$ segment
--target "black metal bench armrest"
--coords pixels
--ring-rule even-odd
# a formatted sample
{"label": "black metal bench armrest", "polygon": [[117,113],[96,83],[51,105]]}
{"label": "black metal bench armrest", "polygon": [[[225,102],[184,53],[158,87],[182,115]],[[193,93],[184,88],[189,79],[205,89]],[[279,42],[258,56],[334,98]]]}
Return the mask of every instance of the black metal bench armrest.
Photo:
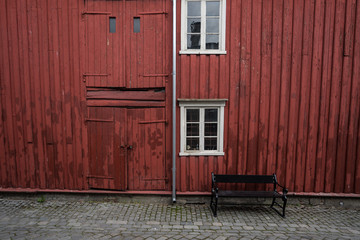
{"label": "black metal bench armrest", "polygon": [[286,195],[288,193],[288,189],[287,188],[283,186],[278,183],[276,183],[278,187],[279,186],[281,188],[282,188],[283,195]]}

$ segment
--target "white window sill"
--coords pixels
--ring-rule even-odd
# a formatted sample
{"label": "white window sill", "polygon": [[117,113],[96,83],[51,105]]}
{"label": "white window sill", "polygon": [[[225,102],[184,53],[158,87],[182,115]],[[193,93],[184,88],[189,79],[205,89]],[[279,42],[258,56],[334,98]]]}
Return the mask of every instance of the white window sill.
{"label": "white window sill", "polygon": [[222,55],[227,54],[227,52],[222,50],[195,50],[191,49],[193,50],[181,50],[180,49],[179,54],[190,54],[207,55]]}
{"label": "white window sill", "polygon": [[203,152],[181,152],[180,151],[179,156],[224,156],[224,152],[217,152],[205,151]]}

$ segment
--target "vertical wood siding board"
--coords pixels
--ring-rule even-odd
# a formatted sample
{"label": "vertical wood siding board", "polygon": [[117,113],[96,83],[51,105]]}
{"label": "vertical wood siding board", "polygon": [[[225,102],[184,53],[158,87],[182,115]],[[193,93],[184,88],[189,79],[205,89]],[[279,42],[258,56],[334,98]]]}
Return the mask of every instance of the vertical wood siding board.
{"label": "vertical wood siding board", "polygon": [[350,185],[352,181],[346,171],[348,169],[348,165],[351,164],[350,159],[346,155],[350,143],[347,141],[350,134],[349,129],[349,122],[351,117],[350,113],[351,99],[352,79],[353,68],[353,50],[354,38],[353,40],[354,32],[354,24],[355,22],[353,18],[355,14],[356,9],[353,1],[348,0],[346,3],[345,20],[344,44],[343,63],[342,80],[341,101],[340,105],[339,130],[338,146],[337,158],[341,163],[341,167],[342,168],[338,169],[339,173],[339,178],[343,179],[344,185],[340,187],[340,192],[351,192],[352,190]]}
{"label": "vertical wood siding board", "polygon": [[351,116],[349,131],[349,137],[348,142],[351,144],[348,148],[348,159],[353,162],[352,169],[348,169],[347,172],[353,175],[353,193],[360,193],[360,81],[358,81],[360,78],[360,4],[357,2],[355,25],[353,59],[353,74],[352,79],[353,83],[352,87]]}
{"label": "vertical wood siding board", "polygon": [[268,162],[268,156],[269,124],[270,110],[269,112],[271,95],[270,94],[271,84],[271,59],[272,51],[271,53],[272,37],[272,2],[263,2],[262,11],[262,35],[261,42],[262,40],[261,51],[262,55],[261,64],[261,79],[260,98],[259,139],[259,161],[260,165],[258,170],[260,174],[268,174],[268,168],[267,170]]}
{"label": "vertical wood siding board", "polygon": [[189,57],[185,55],[181,55],[178,59],[180,63],[178,64],[180,69],[177,70],[179,74],[177,86],[178,91],[178,97],[181,98],[188,98],[190,97],[189,92],[190,88],[187,86],[191,85],[188,83],[189,79]]}
{"label": "vertical wood siding board", "polygon": [[313,40],[314,16],[315,7],[314,6],[314,1],[310,0],[306,0],[304,8],[304,19],[303,38],[301,80],[301,98],[299,111],[298,134],[296,154],[295,179],[295,191],[304,192],[305,180],[306,158],[307,140],[307,136],[309,125],[308,118],[309,114],[310,82],[311,75],[312,57]]}
{"label": "vertical wood siding board", "polygon": [[[129,190],[134,188],[134,157],[131,157],[131,153],[127,153],[125,150],[125,157],[127,161],[127,183],[128,181],[127,189],[129,189]],[[121,142],[124,146],[126,143],[127,142],[131,143],[133,142],[132,138],[132,134],[129,133],[129,129],[133,129],[132,122],[132,118],[130,114],[128,114],[129,112],[130,111],[125,109],[123,114],[128,116],[125,118],[124,116],[124,122],[122,122],[126,124],[125,129],[125,137],[123,138],[123,142]]]}
{"label": "vertical wood siding board", "polygon": [[30,79],[29,70],[29,55],[28,32],[28,28],[26,10],[26,0],[22,0],[19,4],[19,20],[21,23],[20,25],[19,39],[21,43],[20,59],[22,60],[22,77],[24,86],[23,95],[24,93],[23,100],[23,115],[24,125],[25,131],[24,129],[25,142],[33,142],[32,130],[31,113],[30,101],[30,96],[29,77]]}
{"label": "vertical wood siding board", "polygon": [[113,0],[112,3],[108,8],[112,15],[116,17],[116,32],[113,34],[109,34],[109,42],[107,58],[107,73],[111,74],[111,76],[107,78],[110,85],[116,87],[122,86],[119,83],[119,74],[121,66],[118,61],[118,58],[120,55],[118,48],[120,43],[119,41],[119,37],[122,31],[122,24],[120,24],[120,19],[121,13],[118,7],[120,3],[119,1],[114,2]]}
{"label": "vertical wood siding board", "polygon": [[248,153],[247,174],[257,174],[258,158],[258,139],[259,109],[260,74],[261,62],[261,29],[261,8],[261,1],[252,1],[251,31],[251,66],[250,77],[251,81],[250,88],[250,105],[249,116],[248,149]]}
{"label": "vertical wood siding board", "polygon": [[35,80],[38,84],[38,88],[36,92],[37,100],[37,105],[36,110],[38,117],[38,133],[39,145],[41,145],[39,153],[39,172],[40,184],[41,188],[47,188],[47,184],[46,179],[47,179],[46,164],[45,158],[47,158],[46,147],[46,132],[43,126],[45,125],[44,102],[44,77],[45,77],[43,73],[44,69],[43,62],[42,49],[44,46],[42,40],[47,38],[42,31],[41,25],[42,19],[42,15],[40,11],[40,5],[37,1],[36,12],[35,11],[36,19],[36,25],[38,37],[37,42],[38,40],[38,51],[37,55],[38,59],[38,79]]}
{"label": "vertical wood siding board", "polygon": [[23,136],[22,103],[22,92],[21,77],[22,69],[19,63],[20,59],[19,43],[20,45],[19,39],[18,26],[19,22],[16,1],[11,1],[8,7],[10,18],[9,22],[11,27],[8,29],[10,48],[9,50],[11,55],[10,56],[12,60],[10,67],[10,74],[12,81],[12,87],[11,91],[13,106],[13,113],[14,133],[16,152],[15,158],[16,164],[15,175],[16,173],[16,186],[23,186],[24,170],[23,166],[24,160],[24,140]]}
{"label": "vertical wood siding board", "polygon": [[352,69],[350,78],[351,84],[349,98],[350,96],[349,110],[349,114],[347,134],[347,144],[345,174],[345,183],[344,192],[351,193],[355,192],[356,166],[356,149],[357,143],[356,132],[358,131],[356,123],[359,121],[359,98],[356,98],[356,91],[359,91],[359,81],[357,81],[360,77],[358,73],[360,67],[358,63],[358,59],[360,58],[360,54],[355,50],[360,45],[356,43],[356,35],[358,31],[356,33],[356,27],[358,27],[360,21],[357,22],[356,16],[357,14],[356,1],[349,1],[348,11],[350,7],[351,14],[351,18],[347,17],[346,24],[347,28],[346,33],[348,37],[345,41],[345,50],[349,47],[349,54],[351,58],[352,64]]}
{"label": "vertical wood siding board", "polygon": [[28,39],[29,26],[27,12],[27,4],[26,0],[24,0],[20,6],[22,7],[21,14],[22,22],[21,26],[22,26],[21,35],[24,40],[24,44],[23,48],[24,54],[23,58],[24,66],[24,87],[25,91],[24,95],[25,103],[25,118],[26,124],[24,125],[26,129],[25,136],[27,148],[26,147],[27,161],[26,165],[27,173],[26,177],[27,187],[35,187],[31,176],[34,171],[31,167],[32,165],[33,167],[34,157],[30,152],[30,148],[32,148],[33,139],[33,125],[32,118],[31,95],[31,83],[30,66],[29,37]]}
{"label": "vertical wood siding board", "polygon": [[196,174],[195,169],[196,171],[196,165],[197,157],[191,156],[189,156],[188,161],[187,167],[188,177],[188,191],[195,191],[196,187],[195,185],[196,183]]}
{"label": "vertical wood siding board", "polygon": [[39,37],[42,41],[40,43],[42,47],[40,50],[40,73],[42,82],[43,90],[42,105],[43,119],[43,127],[44,137],[43,135],[45,146],[45,157],[47,161],[44,160],[45,164],[44,169],[46,172],[46,188],[55,188],[54,182],[53,167],[54,160],[53,141],[54,143],[52,132],[51,106],[50,87],[50,81],[51,77],[50,70],[50,60],[49,35],[48,26],[49,20],[48,13],[49,15],[48,5],[46,1],[42,1],[40,7],[37,12],[39,16]]}
{"label": "vertical wood siding board", "polygon": [[287,167],[288,171],[286,173],[286,184],[290,189],[294,189],[295,174],[296,162],[297,158],[296,157],[296,153],[298,130],[299,106],[301,99],[300,91],[302,87],[301,82],[302,57],[303,35],[303,30],[304,8],[303,1],[294,0],[293,10],[293,28],[292,51],[291,81],[291,95],[290,100],[289,123],[288,139],[287,152]]}
{"label": "vertical wood siding board", "polygon": [[188,182],[187,167],[188,157],[181,157],[179,158],[180,162],[180,166],[181,165],[179,169],[180,170],[179,172],[181,177],[181,181],[178,183],[180,184],[179,189],[181,191],[187,191],[189,190],[187,186],[188,185],[187,182]]}
{"label": "vertical wood siding board", "polygon": [[72,124],[73,134],[74,165],[73,169],[74,173],[74,187],[77,189],[83,189],[82,178],[81,180],[82,173],[81,171],[82,167],[81,144],[81,127],[80,99],[80,68],[79,59],[80,55],[79,50],[80,46],[79,45],[80,41],[79,37],[78,6],[77,7],[78,2],[70,1],[71,5],[69,10],[70,14],[71,30],[70,46],[71,60],[72,64],[71,65],[71,84],[73,89],[71,99],[72,97],[72,112],[73,120]]}
{"label": "vertical wood siding board", "polygon": [[[98,35],[100,39],[100,73],[110,74],[107,70],[107,65],[108,51],[109,51],[107,43],[109,35],[109,19],[108,15],[106,15],[101,18],[100,24],[101,28],[98,34]],[[111,75],[109,76],[104,76],[100,78],[101,81],[99,85],[103,87],[112,86],[108,83],[110,83]],[[106,1],[105,3],[101,5],[105,7],[105,9],[103,8],[100,10],[104,9],[104,11],[106,11],[106,7],[110,4]]]}
{"label": "vertical wood siding board", "polygon": [[354,35],[355,31],[354,30],[356,14],[356,4],[357,0],[348,0],[346,3],[346,9],[347,7],[345,18],[346,18],[344,42],[344,57],[352,57],[353,55],[354,39]]}
{"label": "vertical wood siding board", "polygon": [[83,82],[82,74],[85,72],[87,64],[86,57],[87,53],[86,44],[86,35],[88,26],[86,18],[82,17],[81,12],[85,10],[87,1],[85,2],[78,0],[78,8],[76,12],[74,9],[75,14],[77,14],[78,18],[79,27],[77,33],[79,37],[79,41],[78,45],[79,51],[79,74],[78,85],[80,85],[78,92],[79,100],[79,121],[78,121],[81,126],[80,133],[81,145],[79,151],[81,151],[80,159],[80,167],[82,164],[82,179],[83,189],[88,189],[88,180],[86,176],[89,174],[89,169],[88,146],[88,137],[87,126],[88,126],[85,122],[85,118],[88,117],[85,97],[86,89],[86,83]]}
{"label": "vertical wood siding board", "polygon": [[61,107],[56,111],[61,112],[60,117],[60,121],[62,126],[61,130],[62,134],[60,150],[58,151],[62,151],[64,157],[62,162],[60,163],[63,170],[63,179],[62,177],[63,184],[63,188],[67,189],[69,181],[69,171],[68,164],[69,162],[67,148],[67,119],[66,121],[67,115],[67,107],[65,101],[66,87],[67,83],[68,72],[65,72],[65,69],[67,69],[67,63],[68,59],[66,56],[66,47],[65,42],[67,37],[66,28],[66,21],[64,18],[64,11],[67,11],[63,5],[60,5],[64,3],[63,1],[59,2],[58,0],[57,5],[58,29],[58,36],[57,36],[59,44],[59,78],[60,82],[57,91],[59,91],[59,96],[58,101]]}
{"label": "vertical wood siding board", "polygon": [[321,88],[323,89],[320,108],[319,133],[319,137],[317,151],[317,158],[321,158],[324,170],[324,176],[323,181],[319,180],[320,185],[314,186],[322,191],[330,192],[333,185],[329,184],[331,176],[331,169],[333,163],[328,160],[327,153],[329,122],[330,102],[332,70],[333,53],[333,49],[332,49],[334,37],[333,38],[334,30],[335,8],[335,2],[326,1],[325,9],[325,19],[323,41],[324,41],[323,50],[324,48],[323,55],[322,82]]}
{"label": "vertical wood siding board", "polygon": [[333,146],[329,147],[335,147],[335,149],[330,156],[334,157],[336,170],[335,169],[334,188],[334,192],[340,192],[343,190],[344,182],[343,176],[342,174],[344,166],[343,165],[343,159],[340,159],[339,150],[341,150],[341,146],[339,143],[339,138],[341,138],[341,134],[339,133],[340,125],[340,119],[341,111],[340,106],[342,94],[342,84],[343,64],[344,66],[343,57],[343,52],[344,44],[343,40],[345,24],[345,0],[337,1],[336,11],[335,30],[334,51],[333,74],[333,79],[332,96],[330,114],[329,124],[330,130],[330,139],[327,139],[331,142],[334,141]]}
{"label": "vertical wood siding board", "polygon": [[197,79],[199,82],[199,86],[198,91],[199,91],[198,95],[200,99],[202,99],[206,98],[206,94],[208,93],[208,88],[206,76],[206,71],[208,71],[207,64],[206,65],[207,60],[207,56],[203,55],[200,55],[199,62],[199,68],[198,70],[199,74],[199,78]]}
{"label": "vertical wood siding board", "polygon": [[42,145],[41,142],[41,133],[39,134],[40,129],[38,119],[41,114],[39,110],[38,102],[36,96],[40,97],[38,81],[39,81],[39,76],[37,75],[39,70],[39,66],[38,64],[39,58],[37,55],[38,51],[36,42],[37,32],[37,21],[35,12],[36,10],[28,0],[27,4],[28,8],[27,17],[28,15],[29,33],[29,56],[32,60],[31,64],[29,61],[30,71],[30,76],[32,84],[31,95],[31,105],[34,111],[32,115],[33,128],[34,138],[34,144],[33,148],[34,156],[34,161],[31,167],[34,174],[32,175],[33,181],[36,187],[40,187],[39,164],[40,154]]}
{"label": "vertical wood siding board", "polygon": [[238,52],[236,46],[238,46],[239,38],[238,32],[233,26],[232,22],[235,21],[236,23],[236,14],[232,14],[235,10],[237,1],[230,1],[228,6],[229,12],[230,22],[228,27],[229,31],[229,37],[230,39],[228,45],[229,51],[228,56],[229,66],[228,64],[229,78],[229,82],[230,86],[228,95],[230,100],[228,102],[229,106],[228,129],[229,127],[227,138],[228,136],[228,142],[227,155],[228,159],[226,172],[229,174],[236,174],[237,168],[237,137],[234,133],[238,132],[238,115],[236,114],[238,109],[238,92],[237,87],[238,81],[236,72],[240,71],[237,59]]}
{"label": "vertical wood siding board", "polygon": [[[4,96],[3,92],[4,90],[3,81],[1,81],[0,84],[0,107],[1,105],[0,112],[0,174],[1,172],[0,182],[1,186],[6,187],[7,187],[7,169],[6,158],[7,160],[6,154],[5,133],[5,125],[4,108],[2,96]],[[6,67],[5,63],[6,61],[4,58],[5,54],[2,53],[6,50],[2,47],[4,46],[2,41],[3,37],[2,38],[2,33],[0,29],[0,42],[1,43],[0,48],[0,79],[5,79],[4,72],[4,71]],[[0,16],[0,28],[1,29],[2,29],[5,24]],[[0,12],[1,15],[3,13],[1,12]],[[2,6],[0,2],[0,6]]]}
{"label": "vertical wood siding board", "polygon": [[63,160],[63,154],[60,150],[60,134],[61,128],[59,124],[59,116],[57,113],[58,105],[58,101],[57,86],[60,81],[59,77],[58,60],[58,56],[59,52],[57,40],[57,13],[56,6],[54,1],[50,1],[48,4],[49,17],[49,21],[47,25],[49,34],[49,67],[50,99],[51,113],[52,129],[54,145],[54,154],[52,158],[50,158],[50,166],[51,168],[49,174],[53,174],[55,188],[59,188],[59,183],[62,182],[60,175],[59,176],[61,170],[58,168],[58,164]]}
{"label": "vertical wood siding board", "polygon": [[276,173],[277,143],[277,137],[279,118],[280,92],[279,93],[280,88],[281,58],[281,47],[282,19],[282,0],[274,0],[272,8],[272,39],[271,70],[270,99],[269,121],[268,146],[268,153],[267,170],[268,174]]}
{"label": "vertical wood siding board", "polygon": [[290,71],[289,66],[291,66],[291,38],[289,41],[289,36],[292,36],[292,16],[289,12],[289,8],[287,4],[290,4],[290,1],[284,1],[283,9],[283,32],[282,36],[283,40],[282,51],[281,86],[281,93],[280,108],[278,141],[279,141],[278,153],[277,172],[279,182],[285,182],[286,170],[286,149],[288,126],[288,121],[289,109],[287,108],[290,96],[289,95],[290,85],[289,87]]}
{"label": "vertical wood siding board", "polygon": [[[113,86],[113,87],[117,86],[114,81],[114,78],[116,74],[113,72],[113,63],[114,55],[113,57],[115,35],[118,35],[120,30],[119,27],[122,26],[118,24],[118,13],[115,11],[114,6],[115,3],[112,1],[108,3],[106,3],[106,7],[105,11],[112,13],[110,14],[112,15],[106,17],[105,19],[106,31],[106,54],[105,73],[110,74],[110,75],[106,77],[106,86]],[[115,16],[116,28],[118,29],[115,29],[115,33],[110,33],[109,20],[110,16]]]}
{"label": "vertical wood siding board", "polygon": [[241,1],[241,11],[240,24],[239,26],[241,30],[240,35],[240,50],[241,48],[240,57],[240,71],[239,106],[240,111],[238,111],[239,115],[239,139],[238,158],[242,160],[238,163],[238,174],[246,174],[247,170],[248,148],[249,120],[251,79],[250,77],[251,40],[251,1]]}
{"label": "vertical wood siding board", "polygon": [[15,28],[11,24],[11,17],[9,3],[3,3],[4,12],[2,13],[4,26],[2,28],[2,35],[4,50],[4,60],[8,63],[3,71],[5,72],[4,85],[5,93],[7,93],[7,97],[4,93],[5,111],[5,122],[7,123],[6,132],[7,137],[8,141],[7,148],[8,153],[7,158],[8,162],[7,166],[8,178],[8,187],[16,187],[17,182],[16,169],[16,153],[17,149],[16,142],[16,138],[14,130],[14,123],[13,119],[15,115],[13,107],[14,103],[13,95],[12,93],[14,88],[11,83],[14,81],[14,76],[12,62],[13,62],[12,49],[14,49],[11,42],[11,28]]}
{"label": "vertical wood siding board", "polygon": [[323,28],[324,16],[324,8],[325,2],[319,2],[315,5],[315,20],[318,24],[314,24],[314,37],[313,42],[314,42],[312,58],[311,80],[310,101],[311,102],[310,109],[309,119],[308,142],[308,146],[306,154],[307,158],[305,174],[305,191],[309,192],[314,190],[315,185],[316,187],[316,179],[321,175],[321,170],[316,169],[316,165],[319,165],[318,161],[320,160],[316,158],[318,130],[319,116],[318,114],[320,105],[321,84],[322,74],[321,70],[322,66],[323,44],[323,34],[324,26]]}
{"label": "vertical wood siding board", "polygon": [[199,84],[199,74],[198,70],[199,66],[199,56],[195,55],[190,55],[190,76],[189,78],[190,98],[199,98],[198,94]]}
{"label": "vertical wood siding board", "polygon": [[210,55],[209,58],[209,67],[208,65],[209,71],[209,89],[208,93],[207,98],[218,98],[218,94],[217,92],[219,85],[218,86],[219,80],[218,78],[219,74],[219,57],[217,56]]}

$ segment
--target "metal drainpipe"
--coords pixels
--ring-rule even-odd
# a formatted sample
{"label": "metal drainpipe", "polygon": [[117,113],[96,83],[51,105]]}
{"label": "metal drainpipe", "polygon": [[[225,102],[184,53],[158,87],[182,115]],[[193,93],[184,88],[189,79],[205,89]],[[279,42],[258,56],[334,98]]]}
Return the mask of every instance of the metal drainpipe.
{"label": "metal drainpipe", "polygon": [[177,14],[176,13],[177,1],[173,0],[173,71],[172,76],[173,74],[173,80],[172,85],[173,83],[172,108],[172,160],[172,178],[173,176],[172,183],[172,200],[174,204],[176,201],[176,18]]}

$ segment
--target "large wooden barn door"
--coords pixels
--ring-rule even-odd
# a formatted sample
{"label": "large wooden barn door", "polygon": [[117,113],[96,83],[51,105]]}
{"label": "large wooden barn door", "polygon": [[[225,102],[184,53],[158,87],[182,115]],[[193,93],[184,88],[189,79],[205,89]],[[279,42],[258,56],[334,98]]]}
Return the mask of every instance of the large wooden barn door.
{"label": "large wooden barn door", "polygon": [[87,0],[85,3],[85,9],[82,14],[82,18],[85,24],[85,57],[83,79],[88,87],[115,87],[138,88],[156,88],[165,87],[165,81],[169,76],[170,72],[169,68],[170,62],[169,54],[171,38],[167,36],[170,22],[171,18],[167,16],[166,4],[164,0],[157,0],[147,1],[143,0],[127,1],[105,1]]}
{"label": "large wooden barn door", "polygon": [[126,123],[125,125],[126,110],[119,108],[97,107],[90,107],[88,110],[88,114],[89,118],[87,119],[88,137],[89,170],[88,176],[87,176],[89,187],[97,189],[109,189],[126,190],[126,150],[125,146],[126,136]]}
{"label": "large wooden barn door", "polygon": [[[167,49],[166,38],[167,31],[166,30],[167,23],[166,21],[170,19],[162,6],[163,1],[159,0],[154,1],[137,1],[143,4],[136,3],[136,1],[126,1],[129,11],[126,15],[127,19],[131,21],[131,30],[127,36],[125,36],[127,49],[126,55],[127,63],[126,71],[128,88],[141,88],[164,87],[166,78],[169,76],[169,72],[168,68],[170,59],[167,59],[168,54],[166,54],[169,49]],[[137,4],[136,8],[131,6]],[[169,37],[167,41],[171,41]]]}
{"label": "large wooden barn door", "polygon": [[100,189],[127,190],[166,190],[167,180],[165,169],[165,115],[164,108],[136,108],[132,109],[108,107],[89,107],[88,111],[89,117],[87,120],[88,134],[89,172],[88,177],[89,188]]}
{"label": "large wooden barn door", "polygon": [[128,109],[128,143],[132,146],[132,150],[128,152],[128,184],[129,190],[165,190],[168,182],[165,165],[165,113],[164,108],[147,108],[143,109]]}

